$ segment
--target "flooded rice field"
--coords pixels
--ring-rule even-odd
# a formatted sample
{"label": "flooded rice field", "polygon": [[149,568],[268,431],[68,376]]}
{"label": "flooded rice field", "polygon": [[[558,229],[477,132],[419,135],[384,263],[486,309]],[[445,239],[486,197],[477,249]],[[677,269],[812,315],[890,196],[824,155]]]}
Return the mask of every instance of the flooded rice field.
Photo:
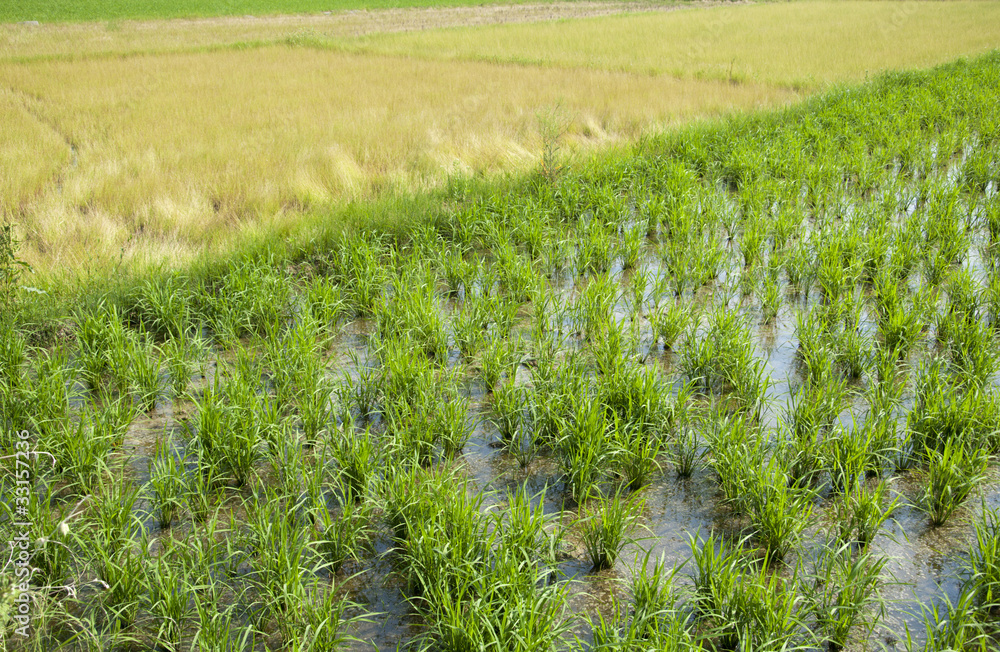
{"label": "flooded rice field", "polygon": [[[927,73],[936,84],[904,96],[947,103],[951,122],[895,124],[887,80],[860,99],[836,95],[809,112],[869,111],[881,134],[815,135],[790,117],[770,136],[751,131],[695,132],[602,170],[537,177],[521,190],[451,188],[448,209],[398,240],[374,233],[352,233],[291,260],[247,257],[203,278],[173,274],[77,307],[65,318],[72,335],[42,347],[27,328],[4,322],[1,354],[3,422],[5,534],[31,539],[32,636],[8,638],[13,649],[703,650],[986,649],[996,644],[999,476],[1000,226],[996,133],[959,108],[985,101],[969,76],[997,67],[988,60],[960,74]],[[30,498],[13,478],[23,457]],[[21,623],[3,611],[9,633]]]}

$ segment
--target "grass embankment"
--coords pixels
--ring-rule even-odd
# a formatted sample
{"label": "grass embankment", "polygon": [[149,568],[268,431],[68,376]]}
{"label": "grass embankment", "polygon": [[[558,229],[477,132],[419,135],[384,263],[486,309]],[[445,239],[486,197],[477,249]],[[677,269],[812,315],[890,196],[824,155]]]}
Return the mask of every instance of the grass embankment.
{"label": "grass embankment", "polygon": [[[30,637],[16,639],[8,616],[3,644],[16,649],[199,648],[336,649],[375,605],[366,589],[398,591],[408,624],[380,648],[411,642],[426,650],[591,648],[568,635],[578,630],[599,649],[842,649],[906,635],[887,623],[888,545],[917,544],[928,532],[960,558],[963,569],[926,584],[959,587],[950,605],[937,592],[918,595],[929,651],[994,649],[1000,566],[996,510],[969,511],[1000,449],[997,372],[1000,367],[1000,105],[1000,53],[926,72],[890,75],[786,110],[680,130],[591,163],[499,184],[459,184],[401,206],[413,226],[396,239],[369,224],[348,237],[319,220],[309,234],[182,274],[126,279],[65,302],[21,292],[19,310],[5,309],[0,340],[0,510],[0,539],[34,541]],[[665,516],[642,507],[676,477],[699,477],[712,510],[681,559],[629,562],[642,526]],[[795,354],[781,397],[766,354],[771,324],[792,322]],[[582,600],[568,574],[587,584],[610,575],[632,580],[598,611]],[[15,471],[25,466],[33,491],[22,514],[15,512]],[[7,570],[0,577],[0,604],[11,605],[16,593]],[[899,509],[910,513],[901,537],[889,518]],[[675,581],[674,564],[687,560],[690,583]],[[495,492],[468,478],[474,468],[489,469],[483,482]],[[543,485],[555,500],[528,494]]]}
{"label": "grass embankment", "polygon": [[94,274],[115,265],[180,264],[204,252],[219,255],[237,246],[250,230],[290,228],[345,201],[433,187],[454,174],[495,174],[534,166],[544,148],[542,114],[567,127],[563,145],[585,149],[625,141],[689,119],[783,104],[832,81],[859,79],[866,70],[923,65],[1000,43],[996,3],[813,3],[697,8],[673,12],[489,28],[459,28],[405,35],[358,37],[337,18],[192,23],[3,27],[5,61],[0,64],[0,158],[5,164],[0,212],[19,225],[25,256],[42,274]]}

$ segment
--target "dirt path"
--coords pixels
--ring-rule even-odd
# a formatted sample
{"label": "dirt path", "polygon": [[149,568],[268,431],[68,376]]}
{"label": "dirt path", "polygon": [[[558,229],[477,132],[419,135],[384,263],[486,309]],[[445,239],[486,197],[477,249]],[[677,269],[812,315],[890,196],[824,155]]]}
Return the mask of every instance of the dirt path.
{"label": "dirt path", "polygon": [[222,17],[215,18],[30,25],[0,25],[0,59],[27,60],[50,57],[67,57],[198,49],[245,43],[266,43],[301,35],[318,35],[328,37],[348,37],[376,33],[400,32],[438,28],[549,21],[635,12],[667,11],[713,4],[718,2],[661,3],[655,2],[558,2],[543,4],[501,5],[437,8],[413,8],[374,10],[355,10],[309,15]]}

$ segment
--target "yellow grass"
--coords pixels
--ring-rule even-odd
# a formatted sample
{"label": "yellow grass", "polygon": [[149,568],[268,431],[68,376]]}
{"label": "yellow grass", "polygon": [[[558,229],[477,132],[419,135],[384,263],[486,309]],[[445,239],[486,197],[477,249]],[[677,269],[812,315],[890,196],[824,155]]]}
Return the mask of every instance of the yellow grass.
{"label": "yellow grass", "polygon": [[0,216],[18,216],[28,214],[35,199],[59,185],[59,171],[70,158],[70,146],[49,127],[31,115],[28,109],[33,103],[30,98],[17,96],[8,89],[0,88]]}
{"label": "yellow grass", "polygon": [[[790,100],[794,93],[770,87],[603,72],[351,55],[328,51],[279,46],[249,50],[12,64],[0,67],[0,84],[35,98],[36,110],[64,140],[76,143],[76,161],[61,170],[62,187],[51,186],[18,218],[30,236],[27,257],[42,267],[100,266],[122,255],[181,258],[204,247],[220,246],[248,222],[291,216],[348,197],[363,196],[386,186],[413,187],[439,182],[451,171],[491,172],[533,164],[541,150],[538,115],[557,107],[572,123],[570,141],[593,143],[636,137],[651,125]],[[33,146],[31,141],[16,138],[6,146],[22,153]]]}
{"label": "yellow grass", "polygon": [[837,2],[805,2],[706,7],[651,14],[637,14],[546,23],[495,26],[367,36],[351,41],[348,47],[361,51],[445,59],[504,61],[645,73],[746,79],[790,85],[807,86],[860,79],[882,70],[927,67],[964,55],[977,54],[1000,47],[1000,2],[982,0],[946,2]]}

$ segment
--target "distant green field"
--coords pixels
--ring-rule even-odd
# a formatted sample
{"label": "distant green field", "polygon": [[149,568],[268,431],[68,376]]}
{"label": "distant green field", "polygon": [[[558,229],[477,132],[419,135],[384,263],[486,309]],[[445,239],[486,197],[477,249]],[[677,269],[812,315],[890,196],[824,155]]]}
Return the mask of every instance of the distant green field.
{"label": "distant green field", "polygon": [[[37,21],[41,22],[194,17],[289,14],[294,13],[313,13],[359,9],[380,9],[401,7],[460,6],[491,4],[519,4],[518,0],[14,0],[0,3],[0,22]],[[543,3],[550,0],[532,0]]]}

